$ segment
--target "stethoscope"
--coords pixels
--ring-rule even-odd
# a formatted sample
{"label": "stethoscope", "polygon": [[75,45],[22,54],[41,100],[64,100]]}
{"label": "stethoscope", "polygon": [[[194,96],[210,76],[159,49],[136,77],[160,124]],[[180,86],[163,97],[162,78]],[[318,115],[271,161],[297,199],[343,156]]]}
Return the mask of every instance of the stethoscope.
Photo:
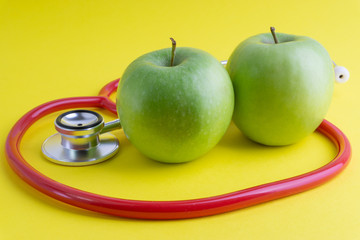
{"label": "stethoscope", "polygon": [[[20,146],[22,138],[29,127],[42,117],[55,112],[67,109],[95,107],[102,108],[116,114],[116,104],[110,100],[110,95],[116,91],[120,79],[116,79],[102,88],[98,96],[66,98],[52,101],[41,105],[31,110],[18,120],[9,133],[5,146],[8,163],[16,173],[26,182],[39,191],[53,198],[68,204],[85,209],[106,214],[124,217],[147,219],[179,219],[199,217],[222,213],[254,205],[305,191],[315,187],[333,178],[344,169],[351,159],[351,147],[349,141],[342,131],[328,121],[324,119],[317,131],[329,138],[338,150],[336,157],[327,164],[322,167],[307,173],[286,179],[220,195],[196,199],[173,201],[145,201],[117,198],[95,194],[71,187],[56,181],[39,172],[24,159],[20,151]],[[94,164],[107,160],[116,154],[119,144],[117,138],[109,132],[115,129],[121,129],[120,119],[105,123],[101,115],[93,111],[85,110],[74,110],[63,113],[55,119],[55,127],[58,133],[47,138],[42,145],[42,152],[47,159],[58,164],[73,166],[81,166]],[[334,62],[335,80],[340,83],[346,82],[349,77],[349,73],[345,67],[337,66]],[[227,61],[220,62],[225,66]]]}

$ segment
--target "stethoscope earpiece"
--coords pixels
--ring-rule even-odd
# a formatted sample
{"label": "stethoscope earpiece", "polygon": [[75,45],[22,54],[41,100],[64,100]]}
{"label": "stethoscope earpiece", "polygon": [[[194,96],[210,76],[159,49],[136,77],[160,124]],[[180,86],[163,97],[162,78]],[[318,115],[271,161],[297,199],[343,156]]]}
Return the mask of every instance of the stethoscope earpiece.
{"label": "stethoscope earpiece", "polygon": [[334,69],[335,73],[335,81],[338,83],[343,83],[347,82],[350,76],[350,74],[348,70],[344,67],[343,66],[339,66],[335,65]]}

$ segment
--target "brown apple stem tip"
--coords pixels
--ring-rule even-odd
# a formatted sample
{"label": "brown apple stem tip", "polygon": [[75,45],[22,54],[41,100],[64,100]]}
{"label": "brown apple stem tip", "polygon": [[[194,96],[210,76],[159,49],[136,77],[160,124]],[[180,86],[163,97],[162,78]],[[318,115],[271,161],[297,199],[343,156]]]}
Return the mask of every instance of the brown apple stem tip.
{"label": "brown apple stem tip", "polygon": [[169,39],[172,41],[172,48],[171,59],[170,66],[173,66],[175,55],[176,45],[176,41],[172,38]]}
{"label": "brown apple stem tip", "polygon": [[275,32],[275,28],[274,27],[270,27],[271,32],[274,39],[275,44],[279,43],[278,42],[277,36],[276,36]]}

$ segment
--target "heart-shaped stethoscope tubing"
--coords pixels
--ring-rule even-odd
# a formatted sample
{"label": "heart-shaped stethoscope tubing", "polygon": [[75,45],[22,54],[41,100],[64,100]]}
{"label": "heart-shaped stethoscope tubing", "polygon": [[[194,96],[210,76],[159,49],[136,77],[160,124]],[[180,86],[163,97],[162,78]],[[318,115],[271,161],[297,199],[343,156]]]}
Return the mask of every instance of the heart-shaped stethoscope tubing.
{"label": "heart-shaped stethoscope tubing", "polygon": [[66,98],[52,101],[41,105],[31,110],[16,122],[8,135],[5,147],[8,163],[17,175],[30,185],[41,192],[55,199],[77,207],[100,213],[123,217],[145,219],[181,219],[207,216],[232,211],[288,196],[311,189],[324,183],[336,176],[347,166],[351,157],[351,147],[349,141],[342,131],[325,119],[316,130],[329,138],[337,149],[337,154],[334,159],[327,164],[310,172],[293,177],[229,193],[203,198],[185,200],[165,201],[147,201],[117,198],[93,193],[74,188],[56,181],[48,177],[34,168],[25,160],[20,151],[21,140],[28,128],[38,120],[49,114],[67,109],[96,107],[105,109],[116,114],[116,104],[110,100],[110,96],[117,88],[120,78],[109,83],[102,88],[98,96]]}

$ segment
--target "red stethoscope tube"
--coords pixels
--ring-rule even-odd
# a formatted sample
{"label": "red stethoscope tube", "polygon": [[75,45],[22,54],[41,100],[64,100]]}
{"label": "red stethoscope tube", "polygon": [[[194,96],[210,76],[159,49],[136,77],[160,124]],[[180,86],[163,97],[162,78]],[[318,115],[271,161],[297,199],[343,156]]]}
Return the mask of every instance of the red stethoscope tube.
{"label": "red stethoscope tube", "polygon": [[145,201],[124,199],[105,196],[84,191],[65,185],[46,176],[35,169],[23,158],[20,152],[20,143],[24,134],[31,125],[39,119],[53,112],[70,108],[98,107],[106,109],[116,114],[116,105],[109,98],[112,92],[116,91],[119,79],[109,83],[100,91],[99,96],[68,98],[52,101],[39,106],[25,114],[14,126],[8,136],[6,144],[6,152],[8,163],[16,173],[26,182],[41,192],[55,199],[77,207],[101,213],[123,217],[145,219],[180,219],[200,217],[222,213],[246,207],[295,194],[315,187],[331,179],[343,170],[349,162],[351,157],[351,148],[348,139],[336,126],[325,120],[321,124],[317,130],[328,138],[334,143],[338,150],[336,157],[325,166],[304,174],[286,179],[249,188],[221,195],[197,199],[174,201]]}

